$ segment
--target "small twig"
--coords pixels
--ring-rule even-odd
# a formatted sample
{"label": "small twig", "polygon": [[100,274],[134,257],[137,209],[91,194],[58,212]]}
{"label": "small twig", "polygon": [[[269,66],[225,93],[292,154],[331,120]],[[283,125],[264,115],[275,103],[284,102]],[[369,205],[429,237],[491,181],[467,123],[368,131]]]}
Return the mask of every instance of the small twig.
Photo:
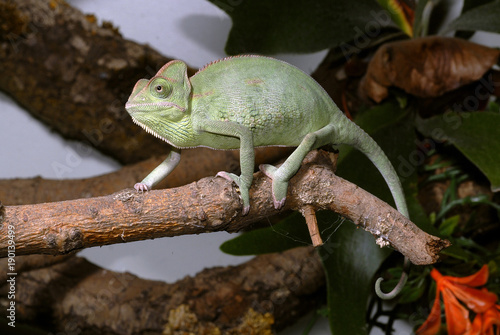
{"label": "small twig", "polygon": [[304,217],[306,221],[312,242],[313,246],[316,247],[323,245],[323,243],[319,230],[316,217],[314,208],[310,205],[306,205],[300,211]]}

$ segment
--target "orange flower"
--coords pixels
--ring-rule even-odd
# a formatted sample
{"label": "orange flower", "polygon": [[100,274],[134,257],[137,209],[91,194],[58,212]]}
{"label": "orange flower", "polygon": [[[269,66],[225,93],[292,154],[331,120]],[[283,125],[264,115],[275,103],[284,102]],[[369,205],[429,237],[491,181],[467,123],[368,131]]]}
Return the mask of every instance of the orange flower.
{"label": "orange flower", "polygon": [[[466,334],[468,335],[500,335],[500,305],[495,305],[483,313],[477,314],[473,321],[471,331]],[[496,332],[494,327],[496,324]]]}
{"label": "orange flower", "polygon": [[[486,264],[478,272],[470,276],[461,278],[449,276],[443,276],[435,268],[431,272],[431,276],[436,282],[436,297],[430,313],[427,319],[415,332],[419,335],[433,335],[438,333],[441,323],[441,313],[440,294],[442,294],[447,324],[448,335],[481,334],[491,334],[489,333],[477,333],[472,331],[479,329],[487,329],[486,325],[493,330],[493,325],[500,322],[498,309],[495,309],[495,304],[498,298],[495,294],[486,290],[481,290],[473,287],[483,286],[487,281],[489,272]],[[477,315],[472,325],[469,316],[469,309],[474,311]]]}

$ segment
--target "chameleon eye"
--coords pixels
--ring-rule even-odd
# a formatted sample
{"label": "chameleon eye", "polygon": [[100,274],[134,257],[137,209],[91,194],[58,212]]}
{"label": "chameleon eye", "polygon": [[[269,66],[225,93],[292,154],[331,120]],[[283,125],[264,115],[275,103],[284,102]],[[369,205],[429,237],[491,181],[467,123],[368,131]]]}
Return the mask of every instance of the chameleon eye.
{"label": "chameleon eye", "polygon": [[150,86],[150,90],[152,95],[156,97],[164,99],[168,97],[171,94],[172,90],[171,84],[166,80],[163,78],[157,78],[155,79],[154,79]]}

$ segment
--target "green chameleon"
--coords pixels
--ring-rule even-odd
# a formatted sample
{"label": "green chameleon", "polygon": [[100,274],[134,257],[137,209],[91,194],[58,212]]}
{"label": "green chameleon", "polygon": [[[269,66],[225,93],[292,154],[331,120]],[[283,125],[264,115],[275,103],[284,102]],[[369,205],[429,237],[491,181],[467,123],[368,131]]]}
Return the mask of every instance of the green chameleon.
{"label": "green chameleon", "polygon": [[[289,179],[298,171],[304,157],[309,151],[325,145],[348,144],[363,152],[373,163],[383,176],[393,196],[399,212],[408,217],[408,211],[400,181],[393,167],[384,153],[374,140],[343,114],[323,88],[310,76],[288,63],[268,57],[248,55],[226,58],[210,63],[191,77],[187,77],[187,66],[183,61],[175,60],[165,64],[151,80],[142,79],[137,82],[125,106],[133,121],[150,133],[174,146],[167,158],[142,181],[134,186],[137,191],[148,191],[169,174],[179,164],[181,148],[206,147],[217,149],[240,149],[241,176],[221,171],[216,175],[233,181],[239,188],[243,204],[242,214],[246,215],[250,211],[249,190],[252,182],[254,169],[254,148],[260,146],[292,146],[297,148],[279,168],[265,164],[260,166],[260,170],[271,179],[274,207],[279,210],[285,203]],[[399,292],[406,280],[405,273],[396,288],[387,294],[382,292],[377,281],[377,295],[390,299]]]}

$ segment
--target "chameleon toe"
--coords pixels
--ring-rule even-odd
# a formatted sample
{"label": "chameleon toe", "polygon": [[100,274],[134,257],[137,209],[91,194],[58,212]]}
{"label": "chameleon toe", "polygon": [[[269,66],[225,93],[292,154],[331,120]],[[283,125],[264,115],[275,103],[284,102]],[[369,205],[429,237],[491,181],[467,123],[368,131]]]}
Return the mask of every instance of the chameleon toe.
{"label": "chameleon toe", "polygon": [[145,192],[150,190],[150,189],[147,184],[141,183],[136,183],[134,186],[135,190],[139,192]]}
{"label": "chameleon toe", "polygon": [[288,182],[285,182],[281,181],[274,179],[276,180],[273,180],[272,188],[273,198],[274,207],[277,209],[281,209],[284,205],[285,204],[288,185]]}
{"label": "chameleon toe", "polygon": [[274,173],[276,172],[277,168],[269,164],[263,164],[259,165],[259,170],[272,180],[274,177]]}

